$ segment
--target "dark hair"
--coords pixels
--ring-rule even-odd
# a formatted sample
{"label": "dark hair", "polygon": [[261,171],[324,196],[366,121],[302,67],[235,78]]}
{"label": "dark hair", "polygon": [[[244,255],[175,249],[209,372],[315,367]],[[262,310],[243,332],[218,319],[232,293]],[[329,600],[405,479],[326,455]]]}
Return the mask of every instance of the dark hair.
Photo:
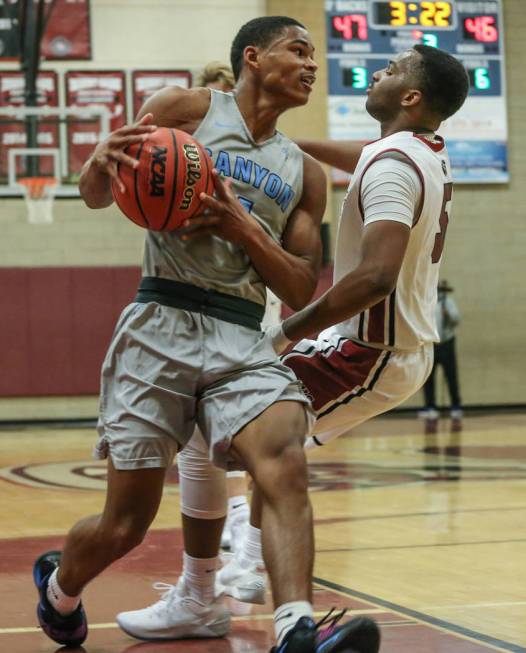
{"label": "dark hair", "polygon": [[274,38],[286,28],[290,26],[296,26],[305,29],[303,25],[296,20],[285,16],[266,16],[253,19],[242,26],[235,37],[232,43],[230,55],[231,65],[234,77],[237,81],[239,77],[243,63],[243,55],[244,49],[248,46],[255,46],[264,48],[270,44]]}
{"label": "dark hair", "polygon": [[412,48],[422,56],[415,70],[422,93],[431,111],[443,120],[451,116],[463,105],[469,90],[469,79],[466,71],[461,62],[449,53],[434,47],[418,44]]}

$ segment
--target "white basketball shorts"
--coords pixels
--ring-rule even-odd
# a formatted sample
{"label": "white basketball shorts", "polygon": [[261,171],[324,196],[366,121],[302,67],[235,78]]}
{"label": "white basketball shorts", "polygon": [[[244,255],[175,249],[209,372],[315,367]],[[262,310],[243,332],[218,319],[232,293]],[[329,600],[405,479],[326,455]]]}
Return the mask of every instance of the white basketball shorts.
{"label": "white basketball shorts", "polygon": [[294,371],[312,402],[317,418],[309,443],[322,445],[369,419],[397,406],[415,393],[423,384],[431,371],[433,359],[433,345],[429,344],[413,352],[390,351],[372,348],[335,334],[328,338],[313,340],[302,340],[280,359]]}

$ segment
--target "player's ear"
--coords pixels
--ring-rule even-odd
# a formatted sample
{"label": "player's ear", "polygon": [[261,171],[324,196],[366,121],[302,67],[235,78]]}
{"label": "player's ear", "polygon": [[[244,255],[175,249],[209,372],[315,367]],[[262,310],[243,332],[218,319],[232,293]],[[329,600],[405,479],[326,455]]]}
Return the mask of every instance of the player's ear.
{"label": "player's ear", "polygon": [[404,95],[401,102],[402,106],[407,107],[412,107],[418,105],[422,100],[422,94],[420,90],[414,89],[409,89]]}
{"label": "player's ear", "polygon": [[246,65],[252,68],[259,68],[259,61],[258,57],[259,51],[257,47],[253,46],[247,46],[244,50],[243,55],[244,61]]}

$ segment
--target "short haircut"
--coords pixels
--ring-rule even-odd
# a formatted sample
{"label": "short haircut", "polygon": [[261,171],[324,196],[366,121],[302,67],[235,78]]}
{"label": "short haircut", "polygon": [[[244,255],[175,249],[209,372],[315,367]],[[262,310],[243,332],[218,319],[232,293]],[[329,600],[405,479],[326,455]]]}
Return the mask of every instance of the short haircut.
{"label": "short haircut", "polygon": [[220,82],[225,88],[228,87],[231,89],[235,86],[235,80],[231,69],[227,64],[217,61],[212,61],[206,65],[198,76],[196,82],[196,86],[200,86],[204,87],[211,83]]}
{"label": "short haircut", "polygon": [[282,16],[268,16],[254,19],[248,22],[240,28],[232,43],[230,57],[232,70],[236,81],[238,80],[243,64],[243,52],[247,46],[254,46],[264,48],[268,46],[273,40],[289,26],[294,26],[306,29],[303,25],[293,18]]}
{"label": "short haircut", "polygon": [[451,116],[463,105],[469,90],[469,77],[462,63],[449,53],[434,47],[418,44],[413,49],[421,55],[421,60],[414,70],[417,76],[421,91],[431,111],[443,120]]}

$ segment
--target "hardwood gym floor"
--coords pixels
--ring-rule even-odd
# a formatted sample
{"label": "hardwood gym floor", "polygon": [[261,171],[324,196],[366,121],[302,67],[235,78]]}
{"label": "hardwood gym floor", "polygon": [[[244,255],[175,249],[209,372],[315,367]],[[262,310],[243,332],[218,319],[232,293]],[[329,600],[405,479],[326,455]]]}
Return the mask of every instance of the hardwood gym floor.
{"label": "hardwood gym floor", "polygon": [[[350,607],[350,614],[369,614],[380,622],[383,653],[483,653],[489,651],[526,651],[526,423],[524,414],[468,415],[461,434],[449,434],[447,420],[442,420],[437,438],[425,440],[422,422],[408,417],[379,417],[310,456],[311,486],[316,522],[315,610],[320,616],[332,606]],[[0,589],[2,600],[0,615],[0,650],[9,653],[52,653],[58,648],[35,627],[36,594],[31,581],[32,560],[45,549],[60,548],[64,534],[76,519],[101,510],[104,493],[104,464],[89,459],[95,436],[93,429],[60,426],[5,428],[0,431],[0,499],[2,507],[0,530]],[[113,621],[116,611],[141,607],[158,599],[151,585],[156,581],[175,582],[181,565],[181,541],[177,494],[177,473],[173,469],[156,523],[143,545],[91,584],[84,597],[91,630],[83,649],[88,653],[204,653],[263,653],[272,645],[272,606],[246,606],[231,601],[235,615],[231,635],[225,639],[163,643],[140,643],[121,632]]]}

